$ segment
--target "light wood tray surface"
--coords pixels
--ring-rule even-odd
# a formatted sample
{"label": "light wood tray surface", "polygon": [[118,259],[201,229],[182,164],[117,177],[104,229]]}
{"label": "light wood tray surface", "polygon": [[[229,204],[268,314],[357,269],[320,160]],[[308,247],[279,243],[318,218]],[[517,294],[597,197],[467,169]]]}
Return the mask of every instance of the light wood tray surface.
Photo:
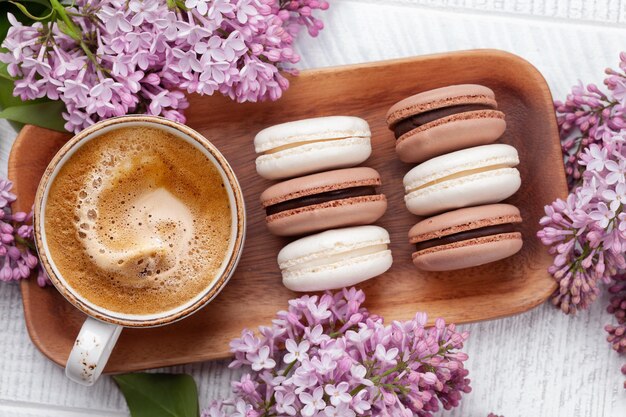
{"label": "light wood tray surface", "polygon": [[[372,129],[373,155],[363,164],[379,170],[383,180],[382,190],[387,196],[390,208],[378,223],[391,233],[394,264],[386,274],[359,285],[367,294],[367,307],[387,320],[409,319],[418,311],[427,311],[431,320],[440,316],[451,322],[462,323],[491,319],[523,312],[546,300],[556,287],[546,270],[552,260],[535,236],[544,205],[567,194],[556,122],[549,89],[541,74],[529,63],[511,54],[490,50],[477,50],[307,71],[291,79],[291,87],[280,101],[252,104],[236,104],[222,97],[191,97],[187,124],[204,135],[220,149],[232,165],[242,185],[246,201],[248,222],[247,239],[239,267],[228,285],[214,301],[194,315],[175,324],[153,329],[125,329],[107,365],[106,372],[124,372],[227,357],[229,340],[239,336],[242,329],[269,324],[276,311],[287,308],[287,300],[298,295],[283,287],[276,261],[277,252],[290,240],[273,236],[266,231],[259,195],[272,183],[256,175],[252,140],[256,132],[270,125],[298,119],[327,115],[354,115],[367,119]],[[521,189],[507,201],[519,207],[523,217],[523,250],[512,258],[480,267],[445,273],[427,273],[416,270],[411,261],[412,246],[407,242],[407,232],[418,219],[404,208],[402,178],[412,166],[398,161],[394,151],[394,137],[385,124],[385,113],[394,102],[421,91],[459,83],[479,83],[494,89],[500,110],[505,112],[508,127],[500,142],[514,145],[520,153]],[[34,280],[25,280],[21,287],[28,331],[35,345],[51,360],[63,366],[85,316],[72,306],[53,288],[39,288]],[[31,126],[24,126],[10,154],[9,171],[21,210],[30,210],[38,182],[47,164],[70,136]]]}

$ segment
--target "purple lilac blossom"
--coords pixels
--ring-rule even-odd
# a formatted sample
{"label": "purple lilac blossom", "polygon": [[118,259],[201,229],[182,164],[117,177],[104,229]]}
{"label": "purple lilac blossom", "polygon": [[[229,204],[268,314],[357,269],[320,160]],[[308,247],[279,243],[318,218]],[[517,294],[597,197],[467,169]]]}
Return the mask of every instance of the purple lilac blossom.
{"label": "purple lilac blossom", "polygon": [[189,104],[183,92],[211,95],[217,92],[239,102],[278,99],[290,83],[281,73],[301,59],[292,47],[301,27],[306,27],[310,36],[316,36],[324,24],[312,14],[315,10],[327,10],[329,4],[324,0],[185,0],[185,6],[167,6],[170,2],[154,0],[77,0],[65,10],[82,35],[80,41],[63,32],[58,22],[38,22],[26,27],[9,14],[10,29],[2,46],[9,51],[0,55],[0,61],[6,63],[8,73],[15,78],[14,95],[26,101],[44,97],[64,102],[66,110],[63,114],[67,131],[77,132],[102,119],[132,113],[160,115],[179,122],[185,122],[184,110]]}
{"label": "purple lilac blossom", "polygon": [[35,253],[33,241],[32,210],[29,214],[22,212],[12,212],[11,205],[17,198],[11,191],[12,187],[11,181],[0,178],[0,281],[14,281],[30,277],[32,271],[37,270],[37,282],[41,287],[50,283],[49,278],[41,266]]}
{"label": "purple lilac blossom", "polygon": [[230,344],[234,359],[230,367],[244,369],[243,377],[232,384],[233,399],[213,402],[203,413],[202,417],[259,417],[263,416],[352,417],[359,415],[388,416],[431,416],[441,408],[448,409],[458,406],[462,394],[470,392],[468,371],[463,367],[468,355],[459,351],[468,337],[468,332],[459,333],[453,324],[446,325],[442,319],[436,319],[434,327],[426,328],[427,315],[419,312],[412,320],[385,325],[382,318],[372,314],[362,307],[365,297],[363,292],[354,288],[317,296],[305,296],[289,301],[288,310],[278,312],[270,327],[261,326],[256,334],[247,329]]}
{"label": "purple lilac blossom", "polygon": [[[602,287],[606,287],[611,295],[607,311],[617,319],[617,325],[606,325],[607,340],[618,353],[626,353],[626,285],[625,281],[626,259],[626,128],[626,52],[620,54],[619,70],[606,69],[607,77],[604,81],[607,91],[603,92],[594,84],[584,86],[580,83],[574,87],[564,102],[556,101],[555,104],[570,193],[565,201],[560,199],[545,207],[545,215],[540,221],[542,229],[536,234],[554,257],[554,264],[548,269],[559,285],[552,298],[553,303],[567,313],[574,313],[580,309],[586,309],[599,295]],[[626,374],[626,365],[621,370]]]}

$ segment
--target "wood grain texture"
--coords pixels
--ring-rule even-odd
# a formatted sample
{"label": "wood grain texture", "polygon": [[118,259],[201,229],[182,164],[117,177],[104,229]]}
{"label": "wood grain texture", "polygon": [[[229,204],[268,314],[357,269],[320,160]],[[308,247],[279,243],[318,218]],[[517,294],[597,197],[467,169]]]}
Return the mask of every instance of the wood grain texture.
{"label": "wood grain texture", "polygon": [[[371,126],[373,154],[365,164],[377,168],[383,179],[382,191],[387,195],[389,208],[379,223],[390,232],[395,263],[387,273],[359,285],[367,294],[367,305],[374,312],[390,320],[411,318],[417,310],[427,312],[431,318],[442,317],[451,322],[462,323],[518,314],[544,301],[554,290],[555,284],[546,271],[552,259],[535,238],[544,205],[567,194],[550,92],[541,75],[524,60],[504,52],[484,50],[439,55],[305,72],[292,81],[291,88],[280,101],[260,104],[237,104],[220,97],[191,97],[187,123],[213,142],[230,162],[242,185],[247,207],[247,240],[238,268],[227,286],[214,301],[191,317],[171,325],[150,329],[125,329],[106,368],[107,372],[122,372],[227,357],[229,340],[239,335],[242,328],[253,328],[269,322],[277,310],[283,308],[296,294],[283,287],[275,258],[287,239],[272,236],[266,229],[259,195],[271,183],[260,178],[255,170],[252,136],[265,127],[282,122],[323,115],[346,114],[364,117]],[[395,141],[385,122],[385,114],[392,103],[418,92],[447,85],[477,82],[494,89],[501,110],[507,115],[508,129],[499,141],[516,146],[520,155],[522,188],[507,201],[519,207],[523,217],[522,232],[525,244],[518,255],[485,266],[450,272],[430,273],[416,270],[411,261],[413,246],[407,243],[407,232],[417,219],[404,208],[402,178],[412,166],[400,162],[394,151]],[[54,362],[63,366],[85,316],[74,309],[51,287],[42,289],[32,280],[22,282],[26,324],[34,343]],[[18,136],[9,160],[9,172],[21,210],[30,207],[40,174],[67,136],[27,125]],[[443,71],[450,66],[463,67],[463,72]],[[145,352],[156,345],[160,346],[147,357]],[[531,157],[536,151],[545,156],[541,159]],[[397,76],[404,81],[390,85]],[[369,89],[359,89],[358,85],[370,85]],[[207,112],[207,107],[220,111]]]}
{"label": "wood grain texture", "polygon": [[[520,55],[532,62],[545,76],[555,98],[563,98],[577,79],[601,84],[605,67],[616,65],[619,52],[624,49],[624,29],[606,25],[600,17],[617,8],[623,16],[626,3],[622,0],[418,0],[413,4],[387,0],[332,0],[330,11],[324,17],[325,28],[316,40],[304,36],[298,40],[297,51],[302,54],[301,69],[373,61],[431,53],[481,47],[505,49]],[[509,417],[624,417],[626,395],[621,387],[624,378],[618,370],[624,360],[609,349],[601,326],[611,319],[604,309],[608,299],[600,298],[591,310],[576,317],[565,316],[547,303],[523,315],[462,326],[473,333],[465,349],[470,357],[468,364],[473,390],[453,412],[437,412],[437,416],[464,417],[485,417],[490,410]],[[111,378],[105,376],[94,387],[85,388],[68,381],[60,368],[44,357],[32,344],[25,330],[19,285],[0,285],[0,405],[0,416],[12,417],[128,416],[128,408]],[[211,361],[159,370],[170,372],[189,372],[197,380],[202,404],[227,396],[231,380],[238,378],[239,372],[226,367],[227,361]],[[0,172],[6,172],[7,155],[16,134],[0,119]],[[583,4],[590,5],[582,20],[566,14],[567,10],[575,10]],[[529,10],[529,15],[522,15],[515,10]]]}

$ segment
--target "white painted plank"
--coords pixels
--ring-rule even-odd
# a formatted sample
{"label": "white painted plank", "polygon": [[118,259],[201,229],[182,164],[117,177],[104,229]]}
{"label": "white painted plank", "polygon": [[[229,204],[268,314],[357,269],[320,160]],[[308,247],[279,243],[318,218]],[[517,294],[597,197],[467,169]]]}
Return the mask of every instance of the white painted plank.
{"label": "white painted plank", "polygon": [[[303,38],[299,43],[304,68],[363,62],[469,48],[486,47],[505,49],[525,57],[542,71],[556,97],[562,97],[578,79],[600,83],[604,67],[616,65],[626,32],[619,25],[626,22],[626,2],[622,0],[515,0],[396,0],[374,1],[334,0],[324,20],[327,27],[317,40]],[[623,360],[609,350],[602,327],[609,317],[604,311],[605,299],[599,301],[590,311],[574,318],[565,316],[547,304],[521,316],[467,326],[473,334],[466,348],[470,356],[469,367],[474,390],[450,416],[484,416],[491,410],[510,417],[546,416],[553,417],[623,417],[626,409],[626,395],[621,388],[623,377],[618,370]],[[66,380],[61,370],[47,360],[32,346],[24,329],[19,292],[16,285],[0,285],[0,372],[0,416],[25,417],[45,415],[74,417],[80,415],[127,415],[124,401],[109,377],[104,378],[93,388],[80,387]],[[228,395],[229,381],[237,375],[227,369],[225,360],[171,368],[175,372],[190,372],[198,382],[202,402]],[[6,173],[6,158],[14,135],[6,123],[0,121],[0,174]]]}

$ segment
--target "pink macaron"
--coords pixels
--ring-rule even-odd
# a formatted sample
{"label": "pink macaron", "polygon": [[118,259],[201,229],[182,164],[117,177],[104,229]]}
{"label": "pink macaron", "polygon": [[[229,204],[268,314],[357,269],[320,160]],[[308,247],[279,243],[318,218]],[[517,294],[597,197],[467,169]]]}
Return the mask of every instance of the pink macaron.
{"label": "pink macaron", "polygon": [[390,130],[394,131],[396,139],[396,152],[403,162],[419,163],[440,155],[461,149],[492,143],[502,135],[506,128],[504,113],[498,110],[494,92],[485,86],[470,84],[464,84],[440,88],[420,93],[402,100],[392,106],[387,113],[387,122]]}
{"label": "pink macaron", "polygon": [[430,271],[445,271],[466,268],[481,265],[499,260],[510,256],[518,252],[522,246],[522,236],[519,230],[519,224],[522,220],[519,210],[514,206],[507,204],[492,204],[460,209],[452,211],[426,219],[416,224],[409,232],[409,242],[415,245],[415,251],[412,256],[413,262],[419,269]]}
{"label": "pink macaron", "polygon": [[366,167],[357,167],[323,172],[292,179],[271,186],[262,193],[260,200],[266,212],[266,224],[271,233],[281,236],[295,236],[340,227],[372,224],[383,215],[387,207],[386,196],[378,191],[381,181],[380,175],[376,170]]}

